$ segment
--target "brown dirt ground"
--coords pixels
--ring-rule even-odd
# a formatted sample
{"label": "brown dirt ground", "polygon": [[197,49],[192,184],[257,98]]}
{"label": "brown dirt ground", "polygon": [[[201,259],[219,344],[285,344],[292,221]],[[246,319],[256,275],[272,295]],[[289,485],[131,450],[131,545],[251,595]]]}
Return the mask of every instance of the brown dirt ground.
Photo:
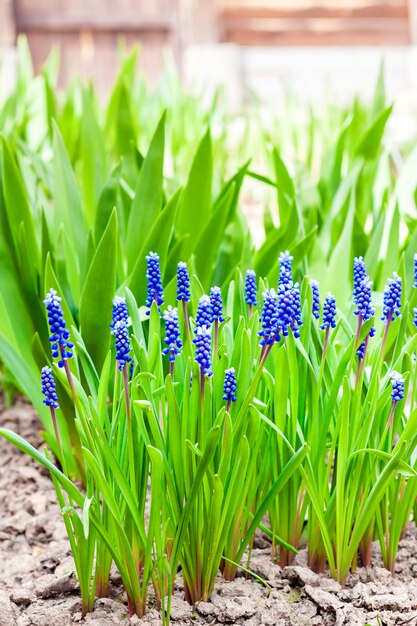
{"label": "brown dirt ground", "polygon": [[[176,577],[172,616],[173,626],[211,626],[233,624],[248,626],[373,625],[402,625],[417,626],[417,531],[412,523],[400,545],[395,576],[383,569],[377,545],[373,566],[369,569],[360,568],[349,578],[344,588],[327,576],[319,576],[307,569],[305,549],[301,550],[292,566],[282,569],[271,562],[269,545],[259,537],[251,560],[251,569],[269,583],[270,590],[257,582],[240,577],[230,584],[219,579],[209,602],[190,607],[183,599],[181,576]],[[0,612],[0,626],[68,626],[85,623],[94,626],[159,626],[161,622],[157,611],[151,608],[144,619],[128,618],[120,581],[116,571],[112,577],[110,598],[96,601],[94,611],[82,622],[80,599],[71,556],[63,522],[60,516],[52,483],[46,473],[6,441],[0,440]],[[20,399],[11,409],[0,405],[0,424],[16,431],[35,445],[40,446],[39,423],[36,414],[28,404]]]}

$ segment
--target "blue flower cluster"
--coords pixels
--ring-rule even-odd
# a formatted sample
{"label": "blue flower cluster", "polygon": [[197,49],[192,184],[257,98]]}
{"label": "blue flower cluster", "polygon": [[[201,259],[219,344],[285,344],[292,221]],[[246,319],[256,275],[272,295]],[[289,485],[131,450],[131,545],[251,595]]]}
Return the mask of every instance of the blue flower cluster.
{"label": "blue flower cluster", "polygon": [[225,370],[225,375],[223,393],[224,391],[223,400],[229,402],[236,402],[236,396],[237,384],[236,379],[235,370],[233,367]]}
{"label": "blue flower cluster", "polygon": [[211,322],[220,322],[220,323],[224,321],[223,308],[223,303],[222,298],[221,291],[219,287],[215,286],[210,289]]}
{"label": "blue flower cluster", "polygon": [[246,273],[245,280],[245,302],[250,306],[257,306],[257,291],[256,278],[256,274],[254,270],[249,269]]}
{"label": "blue flower cluster", "polygon": [[113,328],[117,322],[122,321],[127,325],[129,316],[125,297],[116,296],[113,300],[112,319],[110,326],[112,330],[110,334],[114,334]]}
{"label": "blue flower cluster", "polygon": [[336,317],[336,298],[330,293],[324,298],[323,308],[322,323],[320,327],[323,331],[324,330],[330,327],[335,328],[336,326],[335,315]]}
{"label": "blue flower cluster", "polygon": [[300,290],[296,284],[291,290],[292,302],[292,320],[290,324],[294,337],[296,338],[300,337],[299,330],[303,323],[301,317],[301,307]]}
{"label": "blue flower cluster", "polygon": [[184,301],[189,302],[191,297],[190,290],[190,279],[186,263],[184,262],[179,262],[177,268],[177,293],[176,297],[177,301]]}
{"label": "blue flower cluster", "polygon": [[353,300],[356,305],[357,303],[357,298],[360,292],[361,288],[361,284],[363,280],[367,277],[365,264],[364,260],[362,256],[354,258],[353,267]]}
{"label": "blue flower cluster", "polygon": [[400,317],[401,313],[400,310],[401,306],[402,286],[402,279],[395,271],[392,278],[388,279],[388,282],[384,290],[382,319],[386,324],[390,321],[394,321],[396,317]]}
{"label": "blue flower cluster", "polygon": [[199,327],[205,326],[209,327],[211,324],[211,316],[212,318],[211,309],[211,303],[210,298],[207,294],[203,294],[200,299],[197,307],[196,318],[196,325],[195,332],[196,334]]}
{"label": "blue flower cluster", "polygon": [[288,250],[279,254],[279,272],[278,289],[284,291],[292,287],[293,283],[292,262],[293,259]]}
{"label": "blue flower cluster", "polygon": [[42,368],[41,374],[41,378],[42,392],[44,396],[43,403],[48,406],[58,410],[59,407],[58,398],[57,396],[55,383],[52,372],[51,368],[47,366]]}
{"label": "blue flower cluster", "polygon": [[205,325],[196,328],[196,337],[192,340],[196,347],[195,360],[199,364],[201,372],[207,376],[212,376],[211,363],[211,328]]}
{"label": "blue flower cluster", "polygon": [[260,345],[263,346],[272,344],[275,340],[277,329],[278,314],[277,305],[277,294],[273,288],[266,290],[263,294],[263,306],[261,314],[261,321],[262,329],[257,333],[261,338]]}
{"label": "blue flower cluster", "polygon": [[126,323],[123,321],[119,321],[115,323],[114,328],[116,354],[116,358],[118,365],[119,371],[123,370],[124,366],[133,360],[129,355],[130,353],[130,341],[129,332]]}
{"label": "blue flower cluster", "polygon": [[51,288],[47,294],[44,303],[46,307],[48,318],[48,322],[51,334],[49,338],[51,345],[52,354],[53,358],[60,358],[57,365],[61,368],[64,367],[64,363],[67,359],[72,358],[73,354],[71,351],[75,345],[69,341],[70,333],[66,327],[61,302],[62,298],[60,298],[55,290]]}
{"label": "blue flower cluster", "polygon": [[166,334],[164,341],[168,346],[162,350],[163,355],[168,355],[171,362],[175,361],[176,355],[179,354],[182,347],[178,317],[178,310],[169,306],[164,315]]}
{"label": "blue flower cluster", "polygon": [[398,372],[394,371],[391,376],[392,393],[391,397],[394,403],[401,401],[404,397],[404,380],[402,376]]}
{"label": "blue flower cluster", "polygon": [[159,255],[151,251],[147,257],[146,255],[147,267],[146,277],[147,279],[147,297],[146,301],[147,313],[149,316],[152,303],[155,302],[158,307],[163,304],[164,300],[163,288],[162,284],[160,262]]}
{"label": "blue flower cluster", "polygon": [[318,281],[312,280],[311,279],[310,283],[312,291],[312,314],[315,319],[320,319],[320,300],[319,285]]}
{"label": "blue flower cluster", "polygon": [[[366,322],[374,316],[375,310],[372,305],[372,298],[371,294],[372,290],[372,280],[371,282],[367,275],[362,281],[357,291],[356,300],[357,308],[354,312],[355,315],[360,316],[362,322]],[[356,353],[359,358],[363,359],[365,355],[366,340],[361,343],[356,352]],[[374,326],[372,326],[368,335],[368,337],[373,337],[376,331]]]}

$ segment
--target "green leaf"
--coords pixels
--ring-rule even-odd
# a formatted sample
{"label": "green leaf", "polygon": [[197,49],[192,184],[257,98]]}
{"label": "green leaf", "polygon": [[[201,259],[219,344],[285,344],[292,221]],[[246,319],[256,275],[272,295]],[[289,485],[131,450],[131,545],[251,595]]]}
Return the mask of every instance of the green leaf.
{"label": "green leaf", "polygon": [[109,223],[98,245],[93,259],[88,271],[80,301],[80,326],[86,347],[98,371],[102,368],[109,346],[110,334],[109,329],[111,320],[112,302],[115,293],[117,241],[117,212],[113,210]]}
{"label": "green leaf", "polygon": [[142,165],[130,213],[127,234],[127,249],[128,267],[133,268],[137,259],[137,251],[141,250],[162,208],[163,188],[163,172],[165,137],[165,123],[166,115],[164,111],[155,131],[149,150]]}
{"label": "green leaf", "polygon": [[128,283],[131,290],[139,303],[144,303],[146,292],[146,256],[150,251],[157,252],[160,257],[161,270],[163,275],[165,268],[168,250],[174,227],[174,222],[179,201],[181,197],[181,189],[178,189],[167,204],[153,225],[141,249],[138,253],[135,267]]}
{"label": "green leaf", "polygon": [[8,222],[14,245],[16,255],[19,255],[19,239],[20,227],[23,222],[28,246],[27,254],[33,269],[34,273],[39,266],[39,248],[36,235],[34,219],[29,203],[26,190],[20,172],[14,159],[9,145],[4,137],[2,139],[2,181],[3,191]]}
{"label": "green leaf", "polygon": [[391,114],[393,106],[392,105],[382,110],[364,134],[359,140],[356,149],[356,154],[362,156],[366,159],[371,160],[376,159],[380,151],[382,138],[386,124]]}
{"label": "green leaf", "polygon": [[187,184],[184,189],[184,193],[178,211],[176,224],[180,235],[187,233],[190,235],[188,239],[184,241],[183,250],[184,258],[188,258],[196,242],[201,234],[210,214],[211,208],[212,172],[213,167],[212,148],[210,130],[208,130],[201,141],[193,161]]}

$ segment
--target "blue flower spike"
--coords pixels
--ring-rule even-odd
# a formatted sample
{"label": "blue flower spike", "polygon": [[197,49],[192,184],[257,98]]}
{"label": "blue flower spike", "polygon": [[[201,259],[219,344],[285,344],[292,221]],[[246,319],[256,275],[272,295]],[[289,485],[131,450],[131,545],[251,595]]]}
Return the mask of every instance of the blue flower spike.
{"label": "blue flower spike", "polygon": [[391,322],[395,321],[396,317],[400,317],[401,313],[402,280],[398,274],[394,272],[392,278],[389,279],[384,289],[383,303],[383,307],[381,320],[385,322],[385,328],[381,348],[382,359],[384,356],[388,334]]}
{"label": "blue flower spike", "polygon": [[51,368],[47,366],[42,368],[41,375],[41,383],[42,393],[44,396],[43,403],[49,407],[50,411],[56,439],[61,455],[61,461],[64,465],[64,460],[62,452],[61,442],[59,432],[55,410],[59,409],[59,405],[55,382]]}
{"label": "blue flower spike", "polygon": [[391,397],[394,404],[398,403],[400,401],[404,398],[404,378],[399,372],[395,371],[391,375],[391,382],[392,390]]}
{"label": "blue flower spike", "polygon": [[362,256],[354,257],[353,266],[353,300],[356,305],[357,303],[357,296],[360,291],[362,281],[367,277],[366,268],[364,260]]}
{"label": "blue flower spike", "polygon": [[298,284],[291,288],[292,304],[292,320],[290,325],[295,338],[299,338],[300,336],[299,330],[303,323],[301,316],[301,305],[300,292]]}
{"label": "blue flower spike", "polygon": [[392,404],[391,409],[388,420],[388,425],[390,433],[390,438],[392,442],[393,431],[393,427],[395,411],[397,403],[404,399],[405,394],[404,379],[402,375],[398,371],[393,371],[391,375],[391,387],[392,391],[391,394]]}
{"label": "blue flower spike", "polygon": [[224,321],[223,308],[223,304],[221,292],[220,287],[215,286],[210,289],[211,318],[211,321],[214,325],[214,355],[217,355],[218,351],[218,344],[219,324]]}
{"label": "blue flower spike", "polygon": [[212,367],[211,356],[211,327],[203,325],[196,328],[196,335],[192,342],[196,345],[195,358],[200,368],[200,388],[201,402],[204,403],[204,396],[205,376],[210,377],[213,373],[211,367]]}
{"label": "blue flower spike", "polygon": [[188,269],[186,263],[182,261],[178,263],[177,270],[177,292],[176,297],[177,301],[182,303],[182,307],[185,326],[186,332],[188,339],[190,339],[190,330],[188,314],[187,307],[187,302],[189,302],[191,298],[190,285],[190,279]]}
{"label": "blue flower spike", "polygon": [[320,320],[320,300],[319,283],[315,280],[311,280],[310,283],[312,291],[312,314],[315,319]]}
{"label": "blue flower spike", "polygon": [[146,277],[147,279],[147,300],[146,298],[147,315],[149,315],[152,304],[154,301],[159,308],[164,302],[164,296],[162,283],[160,262],[159,255],[151,251],[147,257],[146,255],[147,267]]}
{"label": "blue flower spike", "polygon": [[128,422],[131,418],[131,410],[129,392],[128,386],[129,382],[130,367],[129,365],[132,361],[130,354],[130,342],[129,331],[126,323],[123,319],[116,322],[113,329],[115,338],[116,360],[119,371],[123,371],[123,379],[126,407],[126,411]]}
{"label": "blue flower spike", "polygon": [[196,335],[199,327],[205,326],[210,327],[212,322],[211,321],[212,317],[211,308],[211,301],[209,295],[203,294],[200,299],[197,308],[195,323],[196,323],[195,333]]}
{"label": "blue flower spike", "polygon": [[222,322],[224,321],[222,296],[220,287],[215,286],[210,289],[211,318],[212,323],[218,322]]}
{"label": "blue flower spike", "polygon": [[[358,325],[356,339],[356,345],[358,342],[361,328],[363,323],[372,318],[375,314],[375,310],[372,305],[372,281],[366,276],[358,287],[356,297],[356,303],[357,307],[353,314],[358,315]],[[374,326],[372,326],[367,336],[356,351],[356,353],[360,360],[365,358],[369,338],[374,336],[376,331]]]}
{"label": "blue flower spike", "polygon": [[58,296],[56,291],[52,287],[47,294],[44,302],[47,311],[49,328],[51,333],[49,340],[51,343],[52,356],[59,359],[58,366],[61,368],[65,367],[68,359],[73,357],[72,349],[75,345],[69,341],[70,333],[66,326],[63,311],[61,304],[62,298]]}
{"label": "blue flower spike", "polygon": [[277,328],[278,311],[277,304],[277,293],[273,288],[266,290],[263,294],[263,306],[261,314],[261,321],[262,329],[257,333],[261,337],[260,344],[264,349],[267,345],[272,345],[275,339]]}
{"label": "blue flower spike", "polygon": [[246,271],[245,282],[245,301],[249,308],[249,317],[251,317],[253,311],[253,307],[257,305],[257,293],[256,274],[254,270],[250,269]]}
{"label": "blue flower spike", "polygon": [[124,320],[120,321],[117,321],[114,326],[115,345],[116,351],[116,359],[119,371],[122,371],[128,363],[132,362],[132,358],[130,356],[130,340],[128,328]]}
{"label": "blue flower spike", "polygon": [[386,287],[385,285],[383,303],[383,313],[381,319],[388,325],[391,321],[395,321],[396,317],[400,317],[401,313],[400,308],[401,308],[402,284],[402,279],[398,274],[394,272],[392,278],[388,279]]}
{"label": "blue flower spike", "polygon": [[177,268],[177,293],[176,297],[177,301],[184,301],[189,302],[191,298],[190,289],[190,279],[186,262],[179,262]]}
{"label": "blue flower spike", "polygon": [[128,322],[129,316],[125,297],[117,296],[113,299],[112,320],[110,325],[111,329],[111,334],[114,334],[114,327],[116,323],[120,321],[124,321],[127,326]]}
{"label": "blue flower spike", "polygon": [[327,296],[325,297],[323,305],[322,323],[320,327],[321,330],[325,330],[325,336],[323,346],[323,355],[322,357],[324,361],[326,355],[329,337],[330,329],[336,327],[336,298],[329,292]]}
{"label": "blue flower spike", "polygon": [[288,250],[279,254],[279,273],[278,290],[287,290],[293,286],[293,275],[292,266],[293,256],[291,256]]}
{"label": "blue flower spike", "polygon": [[170,305],[164,313],[166,335],[164,341],[167,347],[162,350],[162,352],[165,356],[169,355],[170,365],[170,372],[173,377],[175,358],[180,353],[182,346],[178,317],[178,313],[177,308],[172,308]]}
{"label": "blue flower spike", "polygon": [[413,311],[414,315],[413,322],[416,327],[417,327],[417,308],[415,307],[414,306]]}
{"label": "blue flower spike", "polygon": [[201,372],[205,376],[212,376],[211,363],[211,328],[204,325],[197,328],[196,336],[193,341],[196,346],[196,350],[195,361],[199,364]]}
{"label": "blue flower spike", "polygon": [[59,404],[57,395],[55,382],[51,367],[46,366],[42,368],[41,375],[42,393],[44,396],[43,402],[45,405],[54,409],[59,409]]}
{"label": "blue flower spike", "polygon": [[237,384],[236,379],[235,370],[233,367],[225,370],[224,386],[223,391],[224,392],[223,399],[227,404],[226,409],[229,413],[230,407],[232,402],[236,402],[236,396]]}
{"label": "blue flower spike", "polygon": [[336,319],[335,321],[336,313],[336,298],[329,292],[324,301],[323,308],[322,323],[320,327],[322,331],[330,328],[336,328]]}

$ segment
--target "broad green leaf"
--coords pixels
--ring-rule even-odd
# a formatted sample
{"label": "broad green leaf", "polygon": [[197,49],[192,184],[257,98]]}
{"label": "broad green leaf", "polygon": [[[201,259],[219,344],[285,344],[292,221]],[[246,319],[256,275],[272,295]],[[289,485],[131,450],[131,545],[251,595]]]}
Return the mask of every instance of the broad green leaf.
{"label": "broad green leaf", "polygon": [[156,129],[149,149],[141,168],[130,213],[127,232],[127,241],[126,245],[128,262],[128,267],[133,268],[136,262],[138,250],[141,249],[161,211],[163,192],[163,169],[165,140],[164,136],[165,130],[165,114],[164,112]]}
{"label": "broad green leaf", "polygon": [[87,349],[96,367],[100,371],[103,365],[109,347],[111,314],[112,310],[112,300],[114,296],[116,287],[117,224],[117,214],[115,209],[112,214],[107,227],[98,245],[92,262],[88,270],[80,302],[80,325],[83,338]]}
{"label": "broad green leaf", "polygon": [[211,212],[211,199],[213,166],[211,136],[209,129],[202,139],[194,158],[188,180],[178,209],[178,213],[176,223],[179,234],[189,233],[189,238],[184,241],[183,249],[183,253],[186,259],[192,250],[195,243],[201,234]]}

